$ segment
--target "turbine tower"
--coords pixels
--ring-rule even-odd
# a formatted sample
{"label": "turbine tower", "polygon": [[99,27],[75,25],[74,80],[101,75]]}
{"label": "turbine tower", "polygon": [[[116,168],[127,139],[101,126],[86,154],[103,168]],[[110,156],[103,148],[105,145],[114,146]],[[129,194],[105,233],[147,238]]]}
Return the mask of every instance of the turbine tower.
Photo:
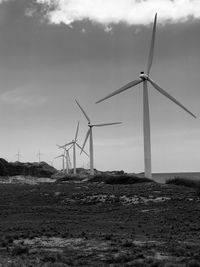
{"label": "turbine tower", "polygon": [[[76,175],[76,146],[81,150],[82,150],[81,146],[77,143],[77,140],[79,128],[79,122],[78,122],[76,131],[75,136],[75,138],[70,142],[62,146],[60,146],[60,148],[64,148],[65,146],[65,148],[70,145],[72,145],[68,150],[72,147],[73,147],[73,174]],[[83,151],[87,156],[89,156],[84,150]]]}
{"label": "turbine tower", "polygon": [[82,152],[84,148],[87,141],[88,137],[90,137],[89,141],[90,153],[90,175],[94,175],[94,163],[93,146],[93,135],[92,128],[95,127],[108,126],[117,124],[121,124],[122,122],[107,123],[101,124],[91,124],[91,120],[90,119],[84,110],[78,102],[79,101],[75,100],[77,104],[86,118],[88,122],[88,126],[89,128],[86,134],[85,140],[82,147],[81,152]]}
{"label": "turbine tower", "polygon": [[139,76],[139,78],[129,83],[117,90],[105,97],[96,102],[97,103],[98,103],[105,100],[126,90],[137,85],[138,84],[143,83],[143,125],[144,147],[144,159],[145,173],[145,177],[152,178],[151,167],[151,153],[150,132],[150,124],[149,111],[148,90],[147,83],[149,82],[156,90],[168,98],[195,118],[197,117],[173,97],[164,90],[154,81],[149,77],[150,72],[153,60],[154,48],[156,30],[157,14],[155,14],[152,36],[149,54],[147,65],[147,72],[146,74],[142,71]]}
{"label": "turbine tower", "polygon": [[65,146],[65,150],[66,156],[65,154],[66,162],[67,173],[69,173],[69,169],[71,168],[71,161],[69,151],[70,150],[72,146],[67,149],[66,148]]}

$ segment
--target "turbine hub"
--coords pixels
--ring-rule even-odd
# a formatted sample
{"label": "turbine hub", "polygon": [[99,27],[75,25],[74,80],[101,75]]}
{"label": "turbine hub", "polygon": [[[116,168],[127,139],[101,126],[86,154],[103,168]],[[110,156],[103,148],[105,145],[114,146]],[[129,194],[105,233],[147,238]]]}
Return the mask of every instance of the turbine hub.
{"label": "turbine hub", "polygon": [[143,80],[147,80],[148,76],[149,75],[145,74],[142,70],[142,73],[141,71],[139,77]]}

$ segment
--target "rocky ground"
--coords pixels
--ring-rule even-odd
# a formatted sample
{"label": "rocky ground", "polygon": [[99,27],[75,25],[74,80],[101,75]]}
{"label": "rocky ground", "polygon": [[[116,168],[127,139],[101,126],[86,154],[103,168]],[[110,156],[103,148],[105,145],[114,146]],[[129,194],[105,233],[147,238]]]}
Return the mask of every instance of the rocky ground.
{"label": "rocky ground", "polygon": [[0,266],[135,266],[186,266],[190,267],[200,266],[200,200],[199,195],[195,189],[180,186],[151,183],[132,185],[108,185],[101,183],[69,183],[59,184],[48,183],[35,185],[19,184],[0,184]]}

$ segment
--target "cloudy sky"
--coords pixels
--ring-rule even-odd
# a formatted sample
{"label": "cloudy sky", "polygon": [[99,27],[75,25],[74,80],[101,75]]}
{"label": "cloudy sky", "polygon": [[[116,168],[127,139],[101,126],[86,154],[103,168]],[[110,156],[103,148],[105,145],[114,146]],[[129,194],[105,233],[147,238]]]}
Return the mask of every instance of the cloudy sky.
{"label": "cloudy sky", "polygon": [[[200,93],[199,79],[200,61],[200,0],[194,0],[7,0],[0,0],[0,122],[0,146],[1,156],[9,161],[16,161],[18,149],[21,155],[21,161],[38,161],[37,152],[41,150],[43,160],[48,162],[62,152],[56,148],[56,144],[63,144],[72,140],[75,134],[77,122],[80,121],[79,143],[82,145],[87,128],[87,122],[74,101],[75,97],[85,109],[93,123],[123,121],[122,125],[94,129],[94,145],[95,167],[101,170],[123,170],[131,172],[140,172],[144,170],[143,155],[142,89],[141,84],[99,104],[95,102],[128,82],[137,78],[140,71],[145,70],[146,66],[155,12],[158,12],[158,19],[154,58],[151,74],[152,79],[199,117],[195,119],[149,86],[152,150],[152,172],[200,171],[200,126],[199,119],[200,109],[199,105]],[[87,157],[77,154],[78,165],[86,167],[89,161]],[[55,166],[59,168],[62,162],[55,160]]]}

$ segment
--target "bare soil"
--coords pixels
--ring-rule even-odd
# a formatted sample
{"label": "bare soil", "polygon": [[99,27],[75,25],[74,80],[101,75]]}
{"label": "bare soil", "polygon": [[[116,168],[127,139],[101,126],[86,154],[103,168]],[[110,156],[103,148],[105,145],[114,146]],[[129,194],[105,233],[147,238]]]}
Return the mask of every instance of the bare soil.
{"label": "bare soil", "polygon": [[180,186],[151,183],[132,185],[109,185],[94,183],[74,183],[55,184],[49,183],[35,185],[19,184],[0,184],[0,266],[106,266],[163,266],[167,267],[172,266],[200,266],[200,199],[195,189]]}

